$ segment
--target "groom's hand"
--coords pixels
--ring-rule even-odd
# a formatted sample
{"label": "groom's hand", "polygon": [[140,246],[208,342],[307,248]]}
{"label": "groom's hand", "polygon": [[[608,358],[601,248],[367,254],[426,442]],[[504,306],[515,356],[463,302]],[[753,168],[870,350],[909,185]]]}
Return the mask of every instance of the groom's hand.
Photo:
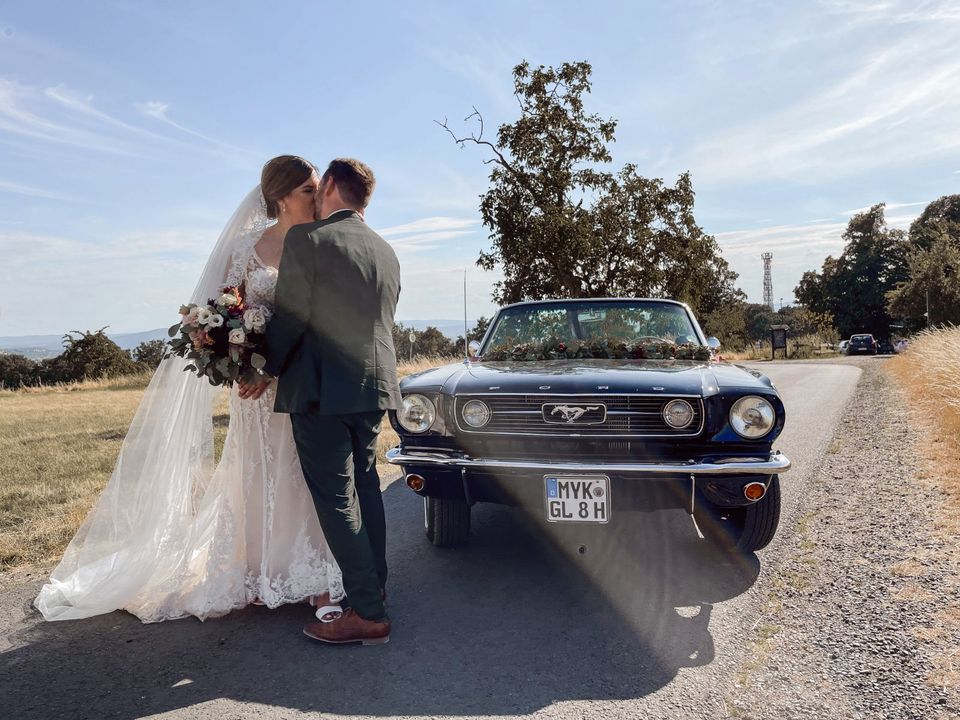
{"label": "groom's hand", "polygon": [[269,386],[270,380],[263,380],[253,384],[249,384],[242,381],[238,381],[239,395],[240,399],[249,399],[254,400],[258,399],[262,396]]}

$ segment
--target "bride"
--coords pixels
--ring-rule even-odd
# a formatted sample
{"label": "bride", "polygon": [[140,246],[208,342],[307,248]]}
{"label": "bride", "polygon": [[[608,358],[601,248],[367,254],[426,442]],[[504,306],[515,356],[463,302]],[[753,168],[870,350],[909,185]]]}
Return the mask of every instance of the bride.
{"label": "bride", "polygon": [[[288,415],[273,413],[274,386],[256,400],[240,398],[236,385],[230,392],[229,426],[220,462],[213,467],[213,405],[220,391],[183,369],[190,361],[171,355],[160,364],[145,393],[121,449],[112,477],[34,603],[47,620],[79,619],[123,608],[147,623],[193,615],[202,620],[254,603],[275,607],[321,597],[321,619],[332,620],[344,595],[340,571],[329,554],[299,462]],[[241,286],[248,302],[271,309],[285,232],[295,224],[313,222],[319,179],[313,166],[301,157],[279,156],[264,165],[260,185],[249,194],[225,226],[190,301],[203,304],[224,285]]]}

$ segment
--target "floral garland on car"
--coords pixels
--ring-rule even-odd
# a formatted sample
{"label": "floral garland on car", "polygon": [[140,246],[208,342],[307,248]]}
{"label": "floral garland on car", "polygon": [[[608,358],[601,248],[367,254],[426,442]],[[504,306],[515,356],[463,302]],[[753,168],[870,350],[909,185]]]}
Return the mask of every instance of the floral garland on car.
{"label": "floral garland on car", "polygon": [[694,344],[650,343],[629,342],[618,338],[593,338],[586,341],[572,341],[568,343],[562,340],[552,339],[547,341],[515,344],[509,341],[497,345],[485,352],[482,359],[486,361],[529,361],[567,359],[655,359],[692,360],[707,361],[712,356],[708,347]]}

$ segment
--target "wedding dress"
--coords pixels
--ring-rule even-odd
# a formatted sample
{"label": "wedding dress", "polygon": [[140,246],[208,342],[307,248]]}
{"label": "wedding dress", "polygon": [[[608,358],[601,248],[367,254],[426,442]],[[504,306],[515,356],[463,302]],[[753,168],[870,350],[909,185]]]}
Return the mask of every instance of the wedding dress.
{"label": "wedding dress", "polygon": [[[257,400],[240,400],[235,386],[230,392],[229,426],[220,462],[213,465],[213,405],[220,391],[183,369],[189,361],[175,356],[164,359],[151,381],[125,439],[111,479],[34,603],[47,620],[79,619],[124,608],[147,623],[195,615],[199,619],[222,615],[257,600],[271,608],[328,592],[334,601],[344,596],[340,572],[324,540],[311,497],[301,471],[289,416],[272,412],[274,391],[272,387]],[[262,261],[253,247],[269,224],[258,185],[231,218],[211,256],[191,302],[206,302],[223,285],[244,285],[247,302],[272,310],[277,270]]]}

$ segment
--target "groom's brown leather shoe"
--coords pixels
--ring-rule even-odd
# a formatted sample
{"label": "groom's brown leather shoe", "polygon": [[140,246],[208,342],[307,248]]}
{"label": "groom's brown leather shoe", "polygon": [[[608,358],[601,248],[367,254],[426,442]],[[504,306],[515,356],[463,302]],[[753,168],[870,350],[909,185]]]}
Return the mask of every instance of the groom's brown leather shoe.
{"label": "groom's brown leather shoe", "polygon": [[343,644],[359,642],[364,645],[372,645],[383,644],[389,641],[391,626],[389,621],[372,621],[361,617],[352,609],[347,609],[340,618],[328,623],[311,623],[305,626],[303,631],[307,636],[320,641],[333,644]]}

